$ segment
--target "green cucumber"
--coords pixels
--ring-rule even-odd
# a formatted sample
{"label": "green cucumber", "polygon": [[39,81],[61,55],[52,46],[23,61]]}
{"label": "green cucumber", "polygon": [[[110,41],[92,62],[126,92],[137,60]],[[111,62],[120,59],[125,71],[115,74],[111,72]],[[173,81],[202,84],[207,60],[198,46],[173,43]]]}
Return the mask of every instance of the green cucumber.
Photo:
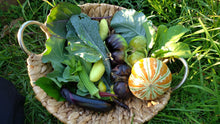
{"label": "green cucumber", "polygon": [[90,72],[90,76],[89,74],[90,81],[95,82],[96,82],[101,79],[101,78],[103,75],[105,71],[105,67],[102,60],[100,60],[95,63],[94,64],[92,67],[91,71]]}
{"label": "green cucumber", "polygon": [[107,38],[109,29],[108,27],[108,23],[106,19],[102,19],[99,24],[99,33],[102,40],[105,40]]}

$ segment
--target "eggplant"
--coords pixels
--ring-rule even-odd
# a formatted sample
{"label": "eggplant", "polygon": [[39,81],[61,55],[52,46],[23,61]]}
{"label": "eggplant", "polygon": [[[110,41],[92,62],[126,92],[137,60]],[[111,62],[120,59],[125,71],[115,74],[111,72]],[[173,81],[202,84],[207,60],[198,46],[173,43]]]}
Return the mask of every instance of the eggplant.
{"label": "eggplant", "polygon": [[109,36],[106,40],[106,44],[110,52],[117,51],[115,50],[123,51],[127,49],[128,45],[126,40],[119,34],[113,34]]}
{"label": "eggplant", "polygon": [[120,64],[118,65],[114,68],[113,68],[111,72],[117,74],[115,75],[124,76],[128,76],[128,78],[131,73],[131,69],[128,65],[124,64]]}
{"label": "eggplant", "polygon": [[111,79],[113,82],[117,82],[120,81],[124,82],[128,81],[128,77],[129,77],[131,73],[131,69],[128,65],[124,64],[121,64],[117,65],[112,69],[111,74]]}
{"label": "eggplant", "polygon": [[64,98],[69,102],[75,105],[91,110],[98,112],[107,112],[113,109],[115,105],[115,103],[113,102],[109,102],[101,100],[89,98],[79,96],[75,94],[70,92],[67,88],[61,88],[61,93]]}
{"label": "eggplant", "polygon": [[125,52],[123,51],[119,51],[117,50],[111,53],[112,55],[113,61],[115,61],[115,63],[120,64],[121,64],[125,63],[124,59],[125,55]]}
{"label": "eggplant", "polygon": [[116,82],[113,87],[113,90],[115,94],[116,94],[118,98],[124,100],[128,99],[131,95],[130,88],[129,90],[128,83],[126,82]]}

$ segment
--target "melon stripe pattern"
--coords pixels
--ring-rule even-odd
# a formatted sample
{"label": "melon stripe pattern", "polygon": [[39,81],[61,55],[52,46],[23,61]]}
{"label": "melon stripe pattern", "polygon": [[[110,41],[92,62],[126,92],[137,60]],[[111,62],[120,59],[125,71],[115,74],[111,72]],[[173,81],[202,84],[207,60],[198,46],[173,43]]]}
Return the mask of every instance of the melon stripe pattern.
{"label": "melon stripe pattern", "polygon": [[130,90],[133,94],[135,96],[143,100],[153,100],[162,95],[170,88],[171,81],[172,79],[172,75],[169,69],[166,64],[159,60],[154,58],[144,58],[135,63],[133,67],[132,68],[131,74],[128,81],[129,86]]}

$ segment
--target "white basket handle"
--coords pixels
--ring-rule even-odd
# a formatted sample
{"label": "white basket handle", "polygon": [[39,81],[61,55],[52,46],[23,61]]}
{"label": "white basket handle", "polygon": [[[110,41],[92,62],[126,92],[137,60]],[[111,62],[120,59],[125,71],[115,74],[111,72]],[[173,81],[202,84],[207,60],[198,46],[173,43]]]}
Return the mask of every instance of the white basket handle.
{"label": "white basket handle", "polygon": [[[187,61],[183,58],[176,58],[179,59],[181,61],[185,69],[185,72],[182,79],[178,85],[176,87],[172,88],[172,92],[173,91],[179,88],[186,80],[188,76],[189,70]],[[166,63],[170,60],[166,59],[162,62]]]}
{"label": "white basket handle", "polygon": [[37,21],[31,20],[29,21],[28,21],[22,24],[18,31],[17,38],[18,38],[18,42],[20,46],[26,54],[30,55],[33,54],[32,52],[27,49],[23,41],[23,33],[26,27],[33,24],[39,25],[41,29],[46,35],[47,40],[50,36],[51,36],[48,30],[47,29],[46,25]]}

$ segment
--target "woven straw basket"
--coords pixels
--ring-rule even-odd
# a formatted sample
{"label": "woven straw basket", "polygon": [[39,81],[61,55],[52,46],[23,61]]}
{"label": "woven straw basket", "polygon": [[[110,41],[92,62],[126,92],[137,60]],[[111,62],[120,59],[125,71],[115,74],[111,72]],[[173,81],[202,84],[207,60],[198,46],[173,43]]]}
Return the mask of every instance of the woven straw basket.
{"label": "woven straw basket", "polygon": [[[124,103],[130,107],[130,112],[121,107],[118,106],[114,109],[109,112],[105,113],[99,113],[81,108],[74,105],[72,105],[67,102],[59,102],[49,96],[39,87],[34,84],[37,79],[44,76],[53,70],[50,64],[46,63],[42,63],[41,59],[43,54],[36,54],[29,51],[25,46],[23,40],[23,31],[28,25],[35,24],[39,25],[40,27],[45,33],[48,39],[50,35],[47,29],[46,25],[36,21],[26,21],[20,28],[18,32],[18,42],[21,47],[29,56],[27,60],[28,76],[29,74],[30,81],[37,98],[47,110],[62,122],[64,123],[73,124],[79,123],[80,124],[89,123],[94,124],[92,123],[99,124],[106,124],[110,123],[115,124],[128,124],[132,122],[135,124],[138,123],[143,123],[153,118],[160,111],[165,107],[169,100],[171,92],[181,86],[185,80],[187,76],[188,72],[188,67],[186,62],[184,59],[180,58],[185,68],[185,72],[184,76],[182,80],[175,88],[168,90],[164,95],[157,99],[153,101],[143,101],[134,97],[130,98]],[[88,4],[80,5],[81,11],[91,17],[101,17],[112,16],[118,11],[125,8],[117,6],[106,4],[86,3]],[[111,18],[107,20],[110,24]]]}

